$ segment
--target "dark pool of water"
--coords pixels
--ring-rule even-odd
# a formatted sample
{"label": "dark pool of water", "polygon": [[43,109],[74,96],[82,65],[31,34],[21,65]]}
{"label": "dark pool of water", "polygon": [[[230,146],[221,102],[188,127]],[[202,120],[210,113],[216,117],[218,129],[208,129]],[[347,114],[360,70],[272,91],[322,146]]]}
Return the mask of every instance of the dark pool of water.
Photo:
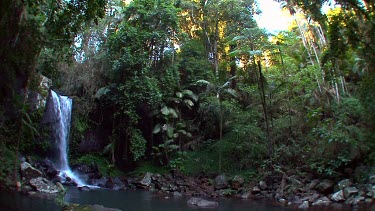
{"label": "dark pool of water", "polygon": [[[99,204],[108,207],[117,208],[126,211],[178,211],[207,210],[207,209],[200,209],[195,207],[191,207],[186,204],[187,198],[183,197],[178,198],[171,196],[162,195],[147,191],[123,191],[99,190],[86,192],[82,192],[74,188],[70,188],[64,199],[69,202],[84,204]],[[279,206],[274,206],[264,201],[234,200],[224,199],[219,201],[219,208],[215,209],[209,209],[208,210],[227,211],[232,210],[245,211],[257,211],[262,210],[271,211],[290,210]]]}
{"label": "dark pool of water", "polygon": [[[219,207],[214,209],[200,209],[195,207],[191,207],[186,204],[187,198],[183,197],[177,198],[170,196],[162,195],[147,191],[115,191],[103,189],[99,189],[86,192],[84,191],[80,191],[75,187],[69,187],[65,197],[65,202],[91,205],[97,204],[107,207],[120,209],[124,211],[199,211],[201,210],[210,211],[276,211],[297,210],[295,209],[283,207],[278,204],[274,204],[270,201],[262,200],[221,199],[219,201]],[[18,210],[23,211],[48,211],[61,210],[61,208],[56,204],[54,199],[42,199],[42,198],[26,196],[16,192],[0,191],[0,211],[14,211]],[[325,207],[309,209],[310,210],[318,211],[329,210],[352,210],[351,206],[342,206],[338,207]],[[374,206],[357,208],[356,210],[374,210]]]}

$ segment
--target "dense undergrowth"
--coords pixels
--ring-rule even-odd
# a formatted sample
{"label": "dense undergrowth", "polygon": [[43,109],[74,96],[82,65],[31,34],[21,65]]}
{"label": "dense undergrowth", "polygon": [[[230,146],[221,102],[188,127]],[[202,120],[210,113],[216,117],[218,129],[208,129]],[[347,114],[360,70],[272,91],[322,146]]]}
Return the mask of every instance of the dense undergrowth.
{"label": "dense undergrowth", "polygon": [[[28,10],[31,18],[23,19],[18,17],[15,31],[7,21],[12,19],[0,19],[0,26],[9,32],[8,43],[12,43],[16,35],[23,38],[16,48],[9,46],[0,51],[4,64],[4,76],[7,80],[1,83],[0,118],[0,162],[0,180],[4,181],[14,170],[15,157],[20,155],[44,158],[49,156],[51,129],[43,121],[44,108],[34,110],[25,93],[38,92],[45,98],[48,91],[40,88],[39,74],[52,78],[54,88],[72,97],[74,101],[70,138],[69,159],[72,165],[82,163],[89,165],[96,163],[103,175],[114,177],[129,173],[136,175],[149,171],[162,172],[178,171],[189,176],[205,175],[211,176],[223,173],[230,175],[242,175],[249,181],[273,175],[294,175],[330,178],[352,177],[359,182],[374,172],[375,156],[374,50],[371,29],[375,6],[370,2],[364,9],[359,2],[332,10],[321,20],[306,6],[307,1],[288,6],[299,14],[297,23],[287,31],[279,33],[269,40],[270,34],[259,28],[252,17],[257,11],[253,0],[209,1],[206,5],[192,1],[164,1],[136,0],[127,5],[121,1],[101,1],[91,7],[84,7],[86,0],[81,4],[63,3],[59,5],[43,2],[5,1],[1,3]],[[16,55],[22,46],[28,54]],[[67,24],[64,17],[73,17],[71,24]],[[55,8],[57,16],[47,16]],[[3,11],[5,15],[13,17],[13,13]],[[103,9],[106,2],[110,11]],[[24,30],[17,35],[16,30]],[[91,11],[84,14],[81,10]]]}

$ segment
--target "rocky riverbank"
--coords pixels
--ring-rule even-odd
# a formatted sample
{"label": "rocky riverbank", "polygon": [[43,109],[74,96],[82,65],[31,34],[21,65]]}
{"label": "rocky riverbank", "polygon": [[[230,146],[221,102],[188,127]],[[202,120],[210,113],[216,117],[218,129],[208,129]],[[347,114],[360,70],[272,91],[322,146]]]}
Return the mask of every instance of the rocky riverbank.
{"label": "rocky riverbank", "polygon": [[[191,199],[186,203],[192,206],[196,206],[204,208],[220,206],[214,201],[220,197],[233,197],[245,199],[258,198],[265,198],[275,200],[281,206],[285,206],[304,209],[311,207],[324,206],[345,207],[354,206],[352,207],[363,206],[375,208],[374,204],[375,200],[375,175],[369,177],[364,184],[353,183],[351,179],[344,179],[336,181],[328,179],[308,179],[295,176],[268,177],[263,180],[250,182],[239,176],[229,178],[224,175],[219,175],[213,178],[208,178],[203,176],[195,177],[187,177],[177,172],[165,174],[146,173],[138,178],[132,178],[128,177],[120,178],[111,178],[103,177],[98,170],[97,166],[80,165],[75,167],[75,170],[85,177],[90,185],[116,190],[139,189],[144,189],[176,197],[186,196]],[[76,185],[73,181],[69,181],[69,177],[65,182],[60,180],[58,173],[48,161],[31,164],[27,162],[23,162],[20,167],[22,179],[22,183],[21,187],[22,191],[30,195],[44,194],[47,195],[56,195],[64,190],[62,183],[66,185]],[[89,191],[92,189],[88,186],[78,187],[83,191]]]}

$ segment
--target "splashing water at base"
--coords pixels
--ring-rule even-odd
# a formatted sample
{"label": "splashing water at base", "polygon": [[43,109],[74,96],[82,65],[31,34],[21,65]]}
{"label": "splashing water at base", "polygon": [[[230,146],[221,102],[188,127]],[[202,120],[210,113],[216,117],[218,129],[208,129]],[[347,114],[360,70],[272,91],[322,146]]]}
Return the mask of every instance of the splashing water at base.
{"label": "splashing water at base", "polygon": [[72,106],[72,99],[66,96],[61,96],[56,93],[51,89],[51,94],[53,102],[53,106],[54,114],[56,119],[55,128],[55,134],[56,144],[58,149],[57,154],[57,158],[54,163],[56,169],[60,171],[59,176],[65,179],[69,178],[73,180],[78,186],[87,186],[79,177],[72,172],[68,164],[67,151],[68,153],[68,144],[70,127]]}

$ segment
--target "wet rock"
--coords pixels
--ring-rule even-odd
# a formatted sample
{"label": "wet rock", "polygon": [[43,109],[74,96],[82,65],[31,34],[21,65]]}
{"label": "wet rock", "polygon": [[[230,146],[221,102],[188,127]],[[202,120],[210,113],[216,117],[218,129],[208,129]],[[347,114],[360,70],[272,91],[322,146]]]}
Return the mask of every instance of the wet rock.
{"label": "wet rock", "polygon": [[192,206],[196,206],[200,208],[214,208],[219,206],[218,202],[205,200],[205,199],[195,197],[191,197],[193,198],[190,198],[187,202],[188,205]]}
{"label": "wet rock", "polygon": [[344,189],[344,194],[345,198],[348,198],[353,195],[357,193],[358,193],[358,189],[355,187],[348,187]]}
{"label": "wet rock", "polygon": [[288,202],[283,198],[280,198],[278,201],[281,203],[285,204],[286,203]]}
{"label": "wet rock", "polygon": [[244,193],[241,195],[242,200],[243,199],[247,199],[251,198],[251,194],[252,195],[250,191],[248,191]]}
{"label": "wet rock", "polygon": [[292,177],[290,177],[289,176],[288,181],[291,185],[292,186],[297,187],[298,188],[303,186],[303,183],[297,179]]}
{"label": "wet rock", "polygon": [[31,166],[31,164],[27,162],[22,162],[20,166],[21,170],[21,174],[24,178],[25,176],[26,181],[29,181],[31,179],[41,177],[43,176],[43,173],[39,170]]}
{"label": "wet rock", "polygon": [[51,182],[45,178],[41,177],[37,177],[39,178],[34,178],[30,180],[30,186],[34,188],[36,190],[40,192],[51,194],[53,193],[57,193],[59,192],[59,188]]}
{"label": "wet rock", "polygon": [[77,188],[81,191],[90,191],[91,189],[87,186],[82,186]]}
{"label": "wet rock", "polygon": [[91,182],[92,184],[100,187],[105,187],[108,179],[109,178],[103,177],[99,179],[92,179]]}
{"label": "wet rock", "polygon": [[55,168],[53,164],[50,160],[46,159],[44,161],[40,163],[41,168],[49,179],[52,179],[56,177],[57,175],[58,177],[58,172]]}
{"label": "wet rock", "polygon": [[118,178],[115,178],[113,179],[114,185],[115,186],[111,189],[118,190],[122,190],[126,189],[126,185],[125,184],[122,180]]}
{"label": "wet rock", "polygon": [[215,177],[214,182],[215,189],[224,189],[228,187],[228,182],[225,176],[226,175],[217,175],[219,176]]}
{"label": "wet rock", "polygon": [[342,190],[346,188],[351,186],[352,184],[351,180],[349,179],[343,179],[345,180],[341,180],[337,185],[339,190]]}
{"label": "wet rock", "polygon": [[231,183],[231,187],[236,190],[240,189],[244,183],[244,178],[240,176],[236,176],[232,179]]}
{"label": "wet rock", "polygon": [[356,205],[360,202],[365,200],[365,197],[361,196],[353,196],[349,198],[348,198],[346,202],[344,203],[352,205]]}
{"label": "wet rock", "polygon": [[307,189],[310,190],[314,189],[320,182],[320,180],[316,179],[314,180],[313,180],[307,185]]}
{"label": "wet rock", "polygon": [[74,167],[73,168],[73,169],[82,173],[90,173],[94,171],[91,167],[85,164],[80,164],[82,165],[78,165]]}
{"label": "wet rock", "polygon": [[106,181],[105,186],[107,188],[112,189],[115,185],[115,184],[112,178],[110,178]]}
{"label": "wet rock", "polygon": [[332,202],[326,197],[324,196],[318,199],[318,200],[311,204],[314,206],[329,206]]}
{"label": "wet rock", "polygon": [[259,186],[261,190],[266,190],[268,187],[266,182],[264,181],[259,181]]}
{"label": "wet rock", "polygon": [[335,202],[338,202],[345,201],[344,192],[345,191],[341,190],[337,192],[332,195],[331,200]]}
{"label": "wet rock", "polygon": [[255,194],[257,194],[261,192],[261,190],[258,186],[254,186],[252,189],[252,193]]}
{"label": "wet rock", "polygon": [[297,207],[300,209],[308,209],[309,207],[309,202],[307,201],[305,201]]}
{"label": "wet rock", "polygon": [[325,194],[332,193],[333,189],[334,183],[333,181],[328,179],[325,179],[321,181],[315,188],[317,190],[321,193]]}
{"label": "wet rock", "polygon": [[218,202],[205,200],[202,200],[198,202],[197,205],[200,208],[215,208],[219,206]]}
{"label": "wet rock", "polygon": [[55,183],[58,188],[60,192],[65,193],[66,191],[65,187],[61,184],[63,183],[57,182]]}
{"label": "wet rock", "polygon": [[175,191],[174,193],[173,191],[173,196],[176,197],[182,197],[183,196],[182,193],[181,193],[177,191]]}
{"label": "wet rock", "polygon": [[149,187],[151,184],[152,180],[151,176],[153,175],[151,173],[147,172],[144,176],[139,182],[140,186],[144,188]]}
{"label": "wet rock", "polygon": [[320,194],[316,193],[304,193],[306,194],[302,194],[300,198],[298,200],[294,199],[294,203],[299,204],[304,203],[302,202],[307,201],[311,203],[315,202],[320,196]]}

